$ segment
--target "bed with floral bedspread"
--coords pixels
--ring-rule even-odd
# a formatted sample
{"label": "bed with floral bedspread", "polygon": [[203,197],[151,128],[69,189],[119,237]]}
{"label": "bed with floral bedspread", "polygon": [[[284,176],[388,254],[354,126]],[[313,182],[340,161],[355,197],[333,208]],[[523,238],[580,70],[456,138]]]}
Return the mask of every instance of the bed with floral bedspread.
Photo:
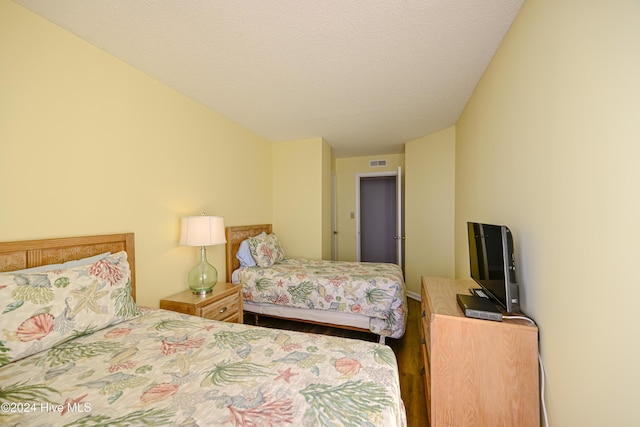
{"label": "bed with floral bedspread", "polygon": [[396,264],[331,261],[285,258],[265,268],[257,266],[241,268],[238,273],[239,280],[243,287],[245,302],[265,303],[302,308],[360,314],[369,317],[369,330],[376,334],[393,338],[401,338],[405,331],[407,313],[405,287],[401,270]]}
{"label": "bed with floral bedspread", "polygon": [[126,252],[92,260],[87,264],[41,272],[16,272],[0,275],[0,302],[2,333],[0,337],[0,424],[22,426],[167,425],[270,426],[280,425],[349,426],[405,426],[406,416],[400,395],[397,365],[393,351],[387,346],[369,342],[220,322],[157,309],[141,309],[129,295],[130,283]]}

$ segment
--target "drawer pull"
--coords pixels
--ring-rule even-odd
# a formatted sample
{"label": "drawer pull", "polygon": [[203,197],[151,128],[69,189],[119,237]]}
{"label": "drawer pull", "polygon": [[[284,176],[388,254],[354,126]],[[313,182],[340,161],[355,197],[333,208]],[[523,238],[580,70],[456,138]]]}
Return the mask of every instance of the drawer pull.
{"label": "drawer pull", "polygon": [[228,309],[228,307],[224,306],[226,307],[222,307],[219,311],[219,313],[225,313]]}

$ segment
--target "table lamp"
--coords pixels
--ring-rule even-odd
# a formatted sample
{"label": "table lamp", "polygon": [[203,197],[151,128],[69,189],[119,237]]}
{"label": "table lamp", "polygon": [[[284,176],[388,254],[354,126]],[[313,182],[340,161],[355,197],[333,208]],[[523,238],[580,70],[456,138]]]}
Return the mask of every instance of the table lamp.
{"label": "table lamp", "polygon": [[224,221],[222,217],[214,216],[206,216],[204,213],[200,216],[190,216],[182,218],[181,227],[181,234],[179,244],[185,246],[201,246],[201,261],[188,272],[188,284],[194,294],[198,294],[202,296],[211,291],[217,282],[218,276],[216,269],[206,260],[206,246],[220,245],[226,243],[224,225]]}

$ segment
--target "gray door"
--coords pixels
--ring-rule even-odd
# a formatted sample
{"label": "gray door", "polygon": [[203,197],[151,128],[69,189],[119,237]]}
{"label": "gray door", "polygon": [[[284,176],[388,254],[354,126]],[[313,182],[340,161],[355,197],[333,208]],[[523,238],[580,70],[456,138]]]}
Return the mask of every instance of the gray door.
{"label": "gray door", "polygon": [[398,258],[397,247],[397,238],[396,234],[398,221],[397,198],[397,176],[391,176],[360,177],[360,261],[396,263]]}

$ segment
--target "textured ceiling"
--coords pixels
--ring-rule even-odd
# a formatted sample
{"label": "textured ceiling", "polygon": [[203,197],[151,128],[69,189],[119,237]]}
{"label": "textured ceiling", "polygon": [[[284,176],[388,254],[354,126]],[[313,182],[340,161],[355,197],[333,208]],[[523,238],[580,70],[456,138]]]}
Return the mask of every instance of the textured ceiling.
{"label": "textured ceiling", "polygon": [[443,129],[455,123],[521,6],[524,0],[146,0],[14,0],[20,4],[188,96],[273,142],[322,137],[328,141],[337,157],[401,153],[405,142]]}

